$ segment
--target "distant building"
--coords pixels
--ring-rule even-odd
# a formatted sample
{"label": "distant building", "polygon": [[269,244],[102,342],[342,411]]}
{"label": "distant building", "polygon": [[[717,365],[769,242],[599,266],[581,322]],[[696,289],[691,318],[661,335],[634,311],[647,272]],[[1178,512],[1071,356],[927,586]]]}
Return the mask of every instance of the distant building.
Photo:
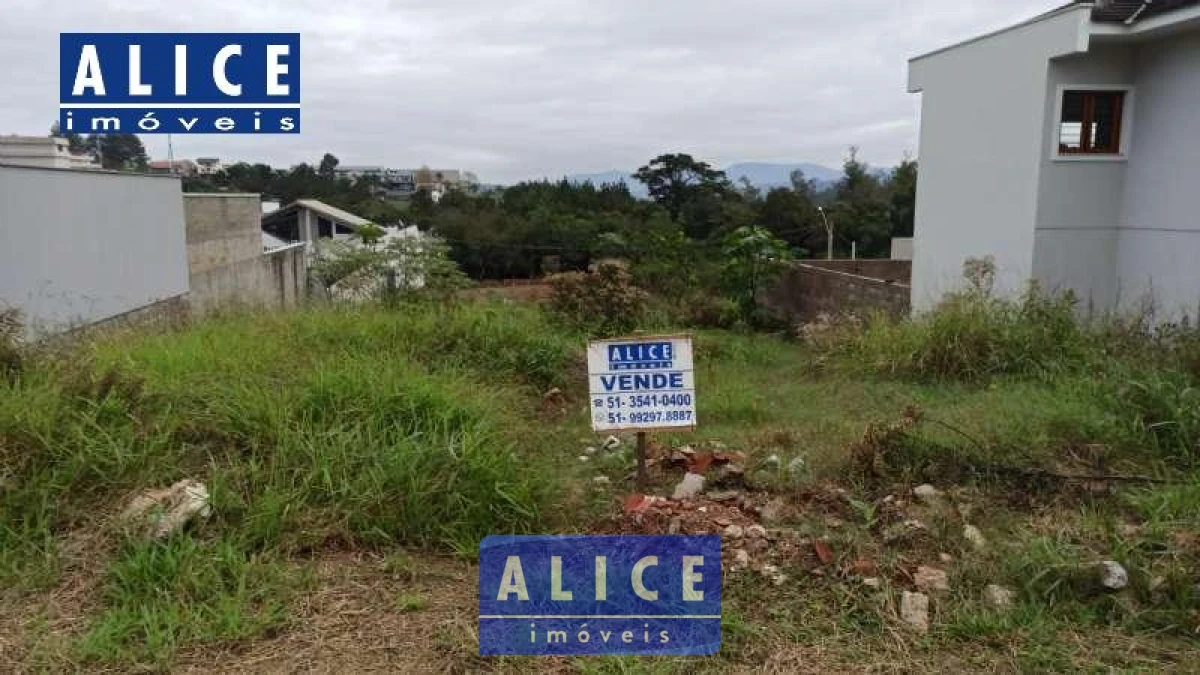
{"label": "distant building", "polygon": [[390,197],[408,197],[420,190],[428,190],[436,201],[448,190],[476,190],[479,185],[478,177],[472,172],[453,169],[430,169],[426,167],[418,169],[393,169],[380,166],[367,166],[348,165],[336,167],[335,173],[338,177],[353,180],[365,178],[373,178],[377,180],[383,193]]}
{"label": "distant building", "polygon": [[224,169],[224,165],[221,163],[219,158],[209,157],[196,158],[195,162],[197,175],[205,176],[218,174]]}
{"label": "distant building", "polygon": [[25,136],[9,135],[0,137],[0,163],[17,166],[65,169],[100,169],[100,164],[86,154],[75,154],[70,151],[69,143],[66,138],[46,136]]}
{"label": "distant building", "polygon": [[185,159],[172,162],[167,160],[161,160],[151,161],[148,165],[148,173],[155,175],[174,175],[182,177],[191,177],[199,174],[199,169],[197,163],[190,160]]}

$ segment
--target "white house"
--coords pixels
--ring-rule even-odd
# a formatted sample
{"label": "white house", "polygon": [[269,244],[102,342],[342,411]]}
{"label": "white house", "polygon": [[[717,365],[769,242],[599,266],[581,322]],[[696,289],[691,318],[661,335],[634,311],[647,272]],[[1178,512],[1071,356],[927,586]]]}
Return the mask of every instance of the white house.
{"label": "white house", "polygon": [[0,137],[0,162],[12,166],[22,166],[46,168],[100,170],[100,164],[86,154],[76,154],[71,152],[67,138],[48,136],[26,136],[8,135]]}
{"label": "white house", "polygon": [[1160,321],[1198,313],[1200,296],[1200,0],[1076,2],[1010,27],[910,60],[909,91],[922,94],[922,104],[912,297],[914,310],[930,309],[944,293],[962,284],[962,265],[968,257],[994,256],[998,292],[1018,293],[1031,278],[1052,289],[1074,289],[1086,309],[1127,311],[1151,301]]}

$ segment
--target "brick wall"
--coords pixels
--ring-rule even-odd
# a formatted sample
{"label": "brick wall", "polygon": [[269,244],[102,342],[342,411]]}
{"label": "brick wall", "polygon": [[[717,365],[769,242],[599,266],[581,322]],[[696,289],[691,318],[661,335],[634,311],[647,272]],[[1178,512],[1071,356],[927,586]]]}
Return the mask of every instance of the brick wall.
{"label": "brick wall", "polygon": [[820,261],[820,266],[808,262],[794,264],[782,274],[776,285],[765,292],[760,299],[761,304],[774,315],[790,323],[797,324],[813,320],[821,313],[835,314],[847,312],[865,313],[880,311],[895,316],[904,316],[909,312],[910,288],[907,283],[898,283],[830,268],[840,266],[883,273],[888,276],[898,275],[899,265],[880,265],[875,263],[895,263],[904,261]]}
{"label": "brick wall", "polygon": [[844,272],[874,279],[907,285],[911,284],[912,264],[911,260],[877,259],[859,259],[857,260],[805,260],[803,263],[816,267]]}

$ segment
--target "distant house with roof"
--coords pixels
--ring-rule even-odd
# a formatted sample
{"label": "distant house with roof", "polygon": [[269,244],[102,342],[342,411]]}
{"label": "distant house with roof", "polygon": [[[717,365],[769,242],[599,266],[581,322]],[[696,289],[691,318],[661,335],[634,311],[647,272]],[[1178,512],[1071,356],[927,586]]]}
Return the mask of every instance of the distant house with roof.
{"label": "distant house with roof", "polygon": [[[314,199],[301,199],[262,216],[262,230],[273,237],[272,241],[305,242],[312,254],[319,255],[322,251],[322,242],[352,240],[360,227],[372,222],[357,215]],[[384,227],[383,243],[395,238],[421,236],[415,226],[404,227]]]}
{"label": "distant house with roof", "polygon": [[965,259],[992,256],[996,269],[995,287],[999,293],[1016,294],[1032,279],[1049,289],[1072,290],[1094,311],[1137,310],[1150,303],[1163,321],[1196,314],[1200,306],[1200,277],[1194,267],[1200,256],[1200,59],[1200,1],[1196,0],[1073,2],[1018,24],[910,60],[909,91],[922,94],[922,105],[912,293],[913,309],[927,309],[960,284]]}

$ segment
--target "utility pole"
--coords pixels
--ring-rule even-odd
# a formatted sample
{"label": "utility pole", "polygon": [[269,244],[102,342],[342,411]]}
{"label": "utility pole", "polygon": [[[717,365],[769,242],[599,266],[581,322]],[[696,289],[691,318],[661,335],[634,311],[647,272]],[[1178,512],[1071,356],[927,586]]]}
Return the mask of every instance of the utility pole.
{"label": "utility pole", "polygon": [[833,243],[834,233],[833,228],[828,219],[824,208],[819,206],[818,210],[822,216],[827,234],[827,260],[833,260]]}

